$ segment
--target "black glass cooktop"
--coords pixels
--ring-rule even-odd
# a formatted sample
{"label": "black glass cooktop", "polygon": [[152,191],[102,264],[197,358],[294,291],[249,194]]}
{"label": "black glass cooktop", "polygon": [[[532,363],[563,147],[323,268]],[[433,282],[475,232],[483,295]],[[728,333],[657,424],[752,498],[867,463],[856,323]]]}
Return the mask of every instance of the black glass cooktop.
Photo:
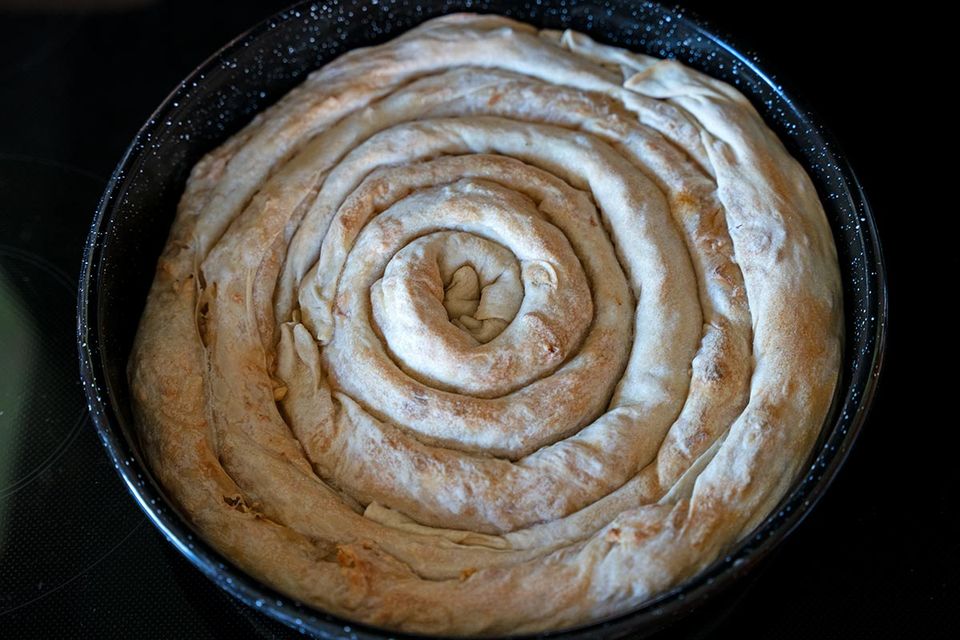
{"label": "black glass cooktop", "polygon": [[[290,637],[295,634],[233,600],[196,571],[143,516],[110,464],[86,415],[78,374],[75,341],[76,284],[85,234],[107,177],[134,133],[169,90],[209,53],[285,3],[89,0],[71,4],[84,10],[64,14],[68,2],[0,2],[0,637],[189,637],[193,638]],[[731,633],[743,638],[884,637],[947,634],[957,625],[958,528],[950,512],[956,502],[947,473],[946,451],[898,434],[906,427],[893,411],[911,384],[912,350],[898,346],[897,338],[910,332],[908,317],[893,331],[885,377],[871,416],[849,462],[822,503],[756,576],[713,606],[664,633],[662,637],[722,637]],[[771,23],[764,3],[685,2],[746,49],[762,52],[764,66],[780,72],[790,91],[808,104],[845,145],[874,205],[890,267],[895,321],[898,284],[910,277],[896,267],[910,263],[910,232],[895,208],[895,183],[882,174],[890,163],[874,154],[874,128],[865,119],[891,117],[900,107],[879,88],[889,70],[868,52],[868,43],[894,23],[873,24],[867,32],[859,18],[830,15],[831,3],[818,0],[784,23]],[[927,429],[945,427],[914,413]],[[922,476],[923,487],[908,483]]]}

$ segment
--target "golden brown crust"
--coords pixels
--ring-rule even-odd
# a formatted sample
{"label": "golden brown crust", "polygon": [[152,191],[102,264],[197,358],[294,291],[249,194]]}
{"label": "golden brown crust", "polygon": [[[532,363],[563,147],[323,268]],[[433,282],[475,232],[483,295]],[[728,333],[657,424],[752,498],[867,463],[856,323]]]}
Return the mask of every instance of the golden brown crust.
{"label": "golden brown crust", "polygon": [[317,73],[194,167],[142,317],[129,368],[138,428],[151,466],[170,495],[210,542],[252,574],[295,598],[340,615],[399,630],[467,635],[552,629],[627,610],[703,568],[765,517],[794,480],[826,416],[838,375],[842,315],[836,253],[822,208],[810,180],[745,99],[731,87],[681,65],[599,45],[579,33],[538,31],[505,18],[460,14],[432,20],[386,44],[346,54]]}

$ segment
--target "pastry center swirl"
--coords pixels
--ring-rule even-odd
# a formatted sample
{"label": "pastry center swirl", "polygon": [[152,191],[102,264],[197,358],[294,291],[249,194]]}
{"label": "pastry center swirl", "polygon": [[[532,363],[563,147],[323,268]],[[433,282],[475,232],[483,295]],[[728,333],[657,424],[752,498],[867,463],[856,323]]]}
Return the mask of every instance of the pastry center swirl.
{"label": "pastry center swirl", "polygon": [[[500,397],[552,372],[576,348],[593,316],[590,289],[578,260],[561,230],[542,218],[532,200],[493,183],[465,180],[408,197],[385,211],[361,234],[353,254],[367,261],[370,273],[383,275],[369,287],[372,320],[395,364],[427,387],[485,398]],[[366,280],[357,279],[360,295],[349,299],[360,303]],[[395,252],[395,246],[425,231]],[[363,308],[350,306],[362,315]]]}
{"label": "pastry center swirl", "polygon": [[[464,331],[479,343],[484,344],[497,337],[514,318],[522,302],[523,290],[519,277],[520,269],[512,254],[495,244],[483,239],[476,241],[471,235],[453,240],[455,247],[451,253],[444,253],[443,268],[438,263],[443,287],[443,306],[451,323]],[[476,249],[467,259],[461,255],[461,244],[476,244]],[[460,266],[450,266],[451,261]]]}

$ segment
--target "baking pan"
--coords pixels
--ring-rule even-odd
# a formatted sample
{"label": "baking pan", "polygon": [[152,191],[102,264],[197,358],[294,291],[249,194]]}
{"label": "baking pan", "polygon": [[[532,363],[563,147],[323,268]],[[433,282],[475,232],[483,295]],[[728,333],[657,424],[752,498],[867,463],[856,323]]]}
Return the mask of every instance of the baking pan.
{"label": "baking pan", "polygon": [[844,292],[845,340],[842,373],[832,409],[806,469],[775,511],[749,536],[700,574],[634,610],[578,628],[541,635],[558,638],[633,637],[648,635],[691,613],[729,597],[730,585],[741,584],[814,507],[843,463],[861,427],[875,389],[884,351],[887,295],[882,257],[875,223],[860,184],[829,135],[755,61],[682,11],[649,3],[565,1],[511,2],[507,1],[351,0],[340,2],[303,2],[275,15],[241,35],[204,62],[169,95],[134,138],[113,173],[94,218],[84,252],[78,300],[78,340],[81,374],[91,416],[105,447],[130,492],[152,522],[201,572],[241,601],[290,626],[320,637],[410,637],[347,621],[298,603],[247,575],[202,540],[168,500],[142,459],[131,413],[125,369],[138,320],[189,171],[196,161],[246,124],[257,113],[305,79],[306,75],[347,50],[385,41],[432,17],[456,11],[495,12],[548,28],[574,28],[602,41],[660,57],[672,57],[734,85],[747,96],[812,177],[826,210],[837,246]]}

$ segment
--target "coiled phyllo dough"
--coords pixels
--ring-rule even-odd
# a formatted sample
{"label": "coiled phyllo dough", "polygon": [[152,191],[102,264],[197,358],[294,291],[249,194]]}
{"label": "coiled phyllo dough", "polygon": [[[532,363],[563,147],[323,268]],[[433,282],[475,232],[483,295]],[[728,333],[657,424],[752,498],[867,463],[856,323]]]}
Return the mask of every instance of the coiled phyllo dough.
{"label": "coiled phyllo dough", "polygon": [[485,634],[555,629],[626,611],[704,568],[766,517],[799,474],[828,412],[840,364],[842,312],[836,252],[827,220],[810,179],[738,91],[684,65],[602,45],[577,32],[544,31],[496,16],[452,15],[426,23],[383,45],[349,52],[321,69],[199,162],[191,173],[141,321],[129,368],[139,432],[153,471],[171,498],[210,543],[251,574],[296,599],[341,616],[397,630],[460,634]]}

